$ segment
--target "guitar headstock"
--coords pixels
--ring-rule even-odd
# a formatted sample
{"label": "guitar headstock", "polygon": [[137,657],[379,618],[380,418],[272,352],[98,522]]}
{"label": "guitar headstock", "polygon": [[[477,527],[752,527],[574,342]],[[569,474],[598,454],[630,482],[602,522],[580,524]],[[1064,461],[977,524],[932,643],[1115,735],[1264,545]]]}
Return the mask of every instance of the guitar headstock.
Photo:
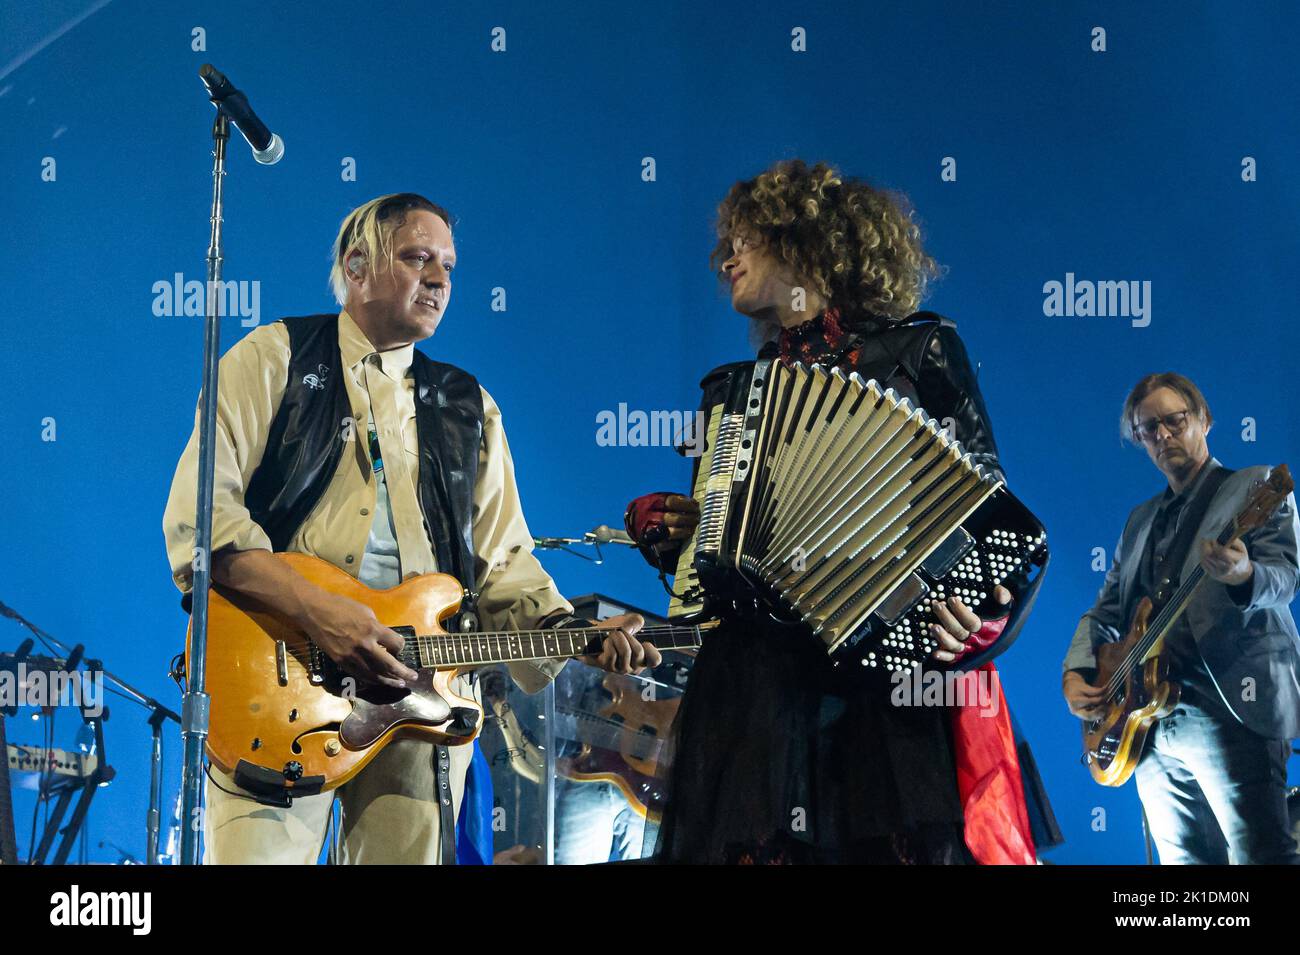
{"label": "guitar headstock", "polygon": [[1236,529],[1239,536],[1263,525],[1277,508],[1294,489],[1294,482],[1286,464],[1280,464],[1272,470],[1267,480],[1253,488],[1245,506],[1236,519]]}

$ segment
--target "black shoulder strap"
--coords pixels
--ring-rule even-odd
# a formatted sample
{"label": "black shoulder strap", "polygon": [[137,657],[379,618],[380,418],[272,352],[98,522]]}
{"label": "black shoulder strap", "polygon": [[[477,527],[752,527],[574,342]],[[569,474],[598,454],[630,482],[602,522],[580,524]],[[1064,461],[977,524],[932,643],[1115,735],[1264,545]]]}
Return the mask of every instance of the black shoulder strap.
{"label": "black shoulder strap", "polygon": [[[1218,467],[1207,475],[1196,495],[1188,505],[1180,527],[1171,545],[1169,553],[1166,558],[1166,565],[1172,568],[1180,568],[1185,560],[1196,533],[1205,517],[1210,504],[1225,481],[1235,472],[1224,467]],[[1160,582],[1155,580],[1154,585],[1158,587]]]}

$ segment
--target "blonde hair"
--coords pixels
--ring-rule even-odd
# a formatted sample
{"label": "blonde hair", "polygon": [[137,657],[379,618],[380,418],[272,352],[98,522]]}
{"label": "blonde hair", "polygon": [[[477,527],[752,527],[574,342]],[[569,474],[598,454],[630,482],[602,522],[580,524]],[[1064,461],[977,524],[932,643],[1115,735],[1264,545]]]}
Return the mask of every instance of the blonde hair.
{"label": "blonde hair", "polygon": [[382,196],[372,200],[355,209],[344,218],[333,245],[331,270],[329,280],[333,294],[340,307],[346,305],[347,283],[345,257],[356,251],[367,265],[377,262],[386,262],[392,267],[392,233],[405,223],[407,213],[413,209],[427,210],[437,215],[451,228],[450,216],[444,208],[417,194],[411,193],[401,193]]}

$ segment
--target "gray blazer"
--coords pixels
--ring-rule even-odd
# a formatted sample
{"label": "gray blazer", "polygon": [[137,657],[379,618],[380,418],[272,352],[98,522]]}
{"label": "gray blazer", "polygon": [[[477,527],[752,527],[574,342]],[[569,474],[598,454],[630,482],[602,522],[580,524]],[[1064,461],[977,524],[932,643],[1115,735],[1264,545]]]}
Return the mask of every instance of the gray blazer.
{"label": "gray blazer", "polygon": [[[1296,558],[1300,526],[1294,495],[1290,495],[1266,524],[1243,537],[1255,570],[1245,604],[1234,601],[1225,585],[1206,576],[1184,613],[1203,658],[1228,708],[1251,730],[1271,740],[1300,738],[1300,638],[1289,606],[1300,586],[1300,564]],[[1159,494],[1133,509],[1114,552],[1114,558],[1094,606],[1081,618],[1063,665],[1065,670],[1096,668],[1095,647],[1124,637],[1130,622],[1124,616],[1125,609],[1136,605],[1135,578],[1159,501]],[[1199,561],[1199,539],[1214,539],[1245,504],[1254,482],[1266,479],[1271,469],[1260,465],[1235,472],[1222,484],[1209,506],[1178,578],[1183,581]]]}

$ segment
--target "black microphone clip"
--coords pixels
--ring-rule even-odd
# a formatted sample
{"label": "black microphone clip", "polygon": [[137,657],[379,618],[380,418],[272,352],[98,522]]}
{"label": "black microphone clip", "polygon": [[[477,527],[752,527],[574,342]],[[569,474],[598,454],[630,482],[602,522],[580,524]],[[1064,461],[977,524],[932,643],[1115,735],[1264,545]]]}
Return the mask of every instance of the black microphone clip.
{"label": "black microphone clip", "polygon": [[284,145],[279,136],[271,132],[256,115],[244,94],[233,86],[227,77],[210,64],[203,64],[199,71],[200,78],[208,91],[210,100],[237,128],[251,147],[256,161],[268,165],[278,162],[284,153]]}

